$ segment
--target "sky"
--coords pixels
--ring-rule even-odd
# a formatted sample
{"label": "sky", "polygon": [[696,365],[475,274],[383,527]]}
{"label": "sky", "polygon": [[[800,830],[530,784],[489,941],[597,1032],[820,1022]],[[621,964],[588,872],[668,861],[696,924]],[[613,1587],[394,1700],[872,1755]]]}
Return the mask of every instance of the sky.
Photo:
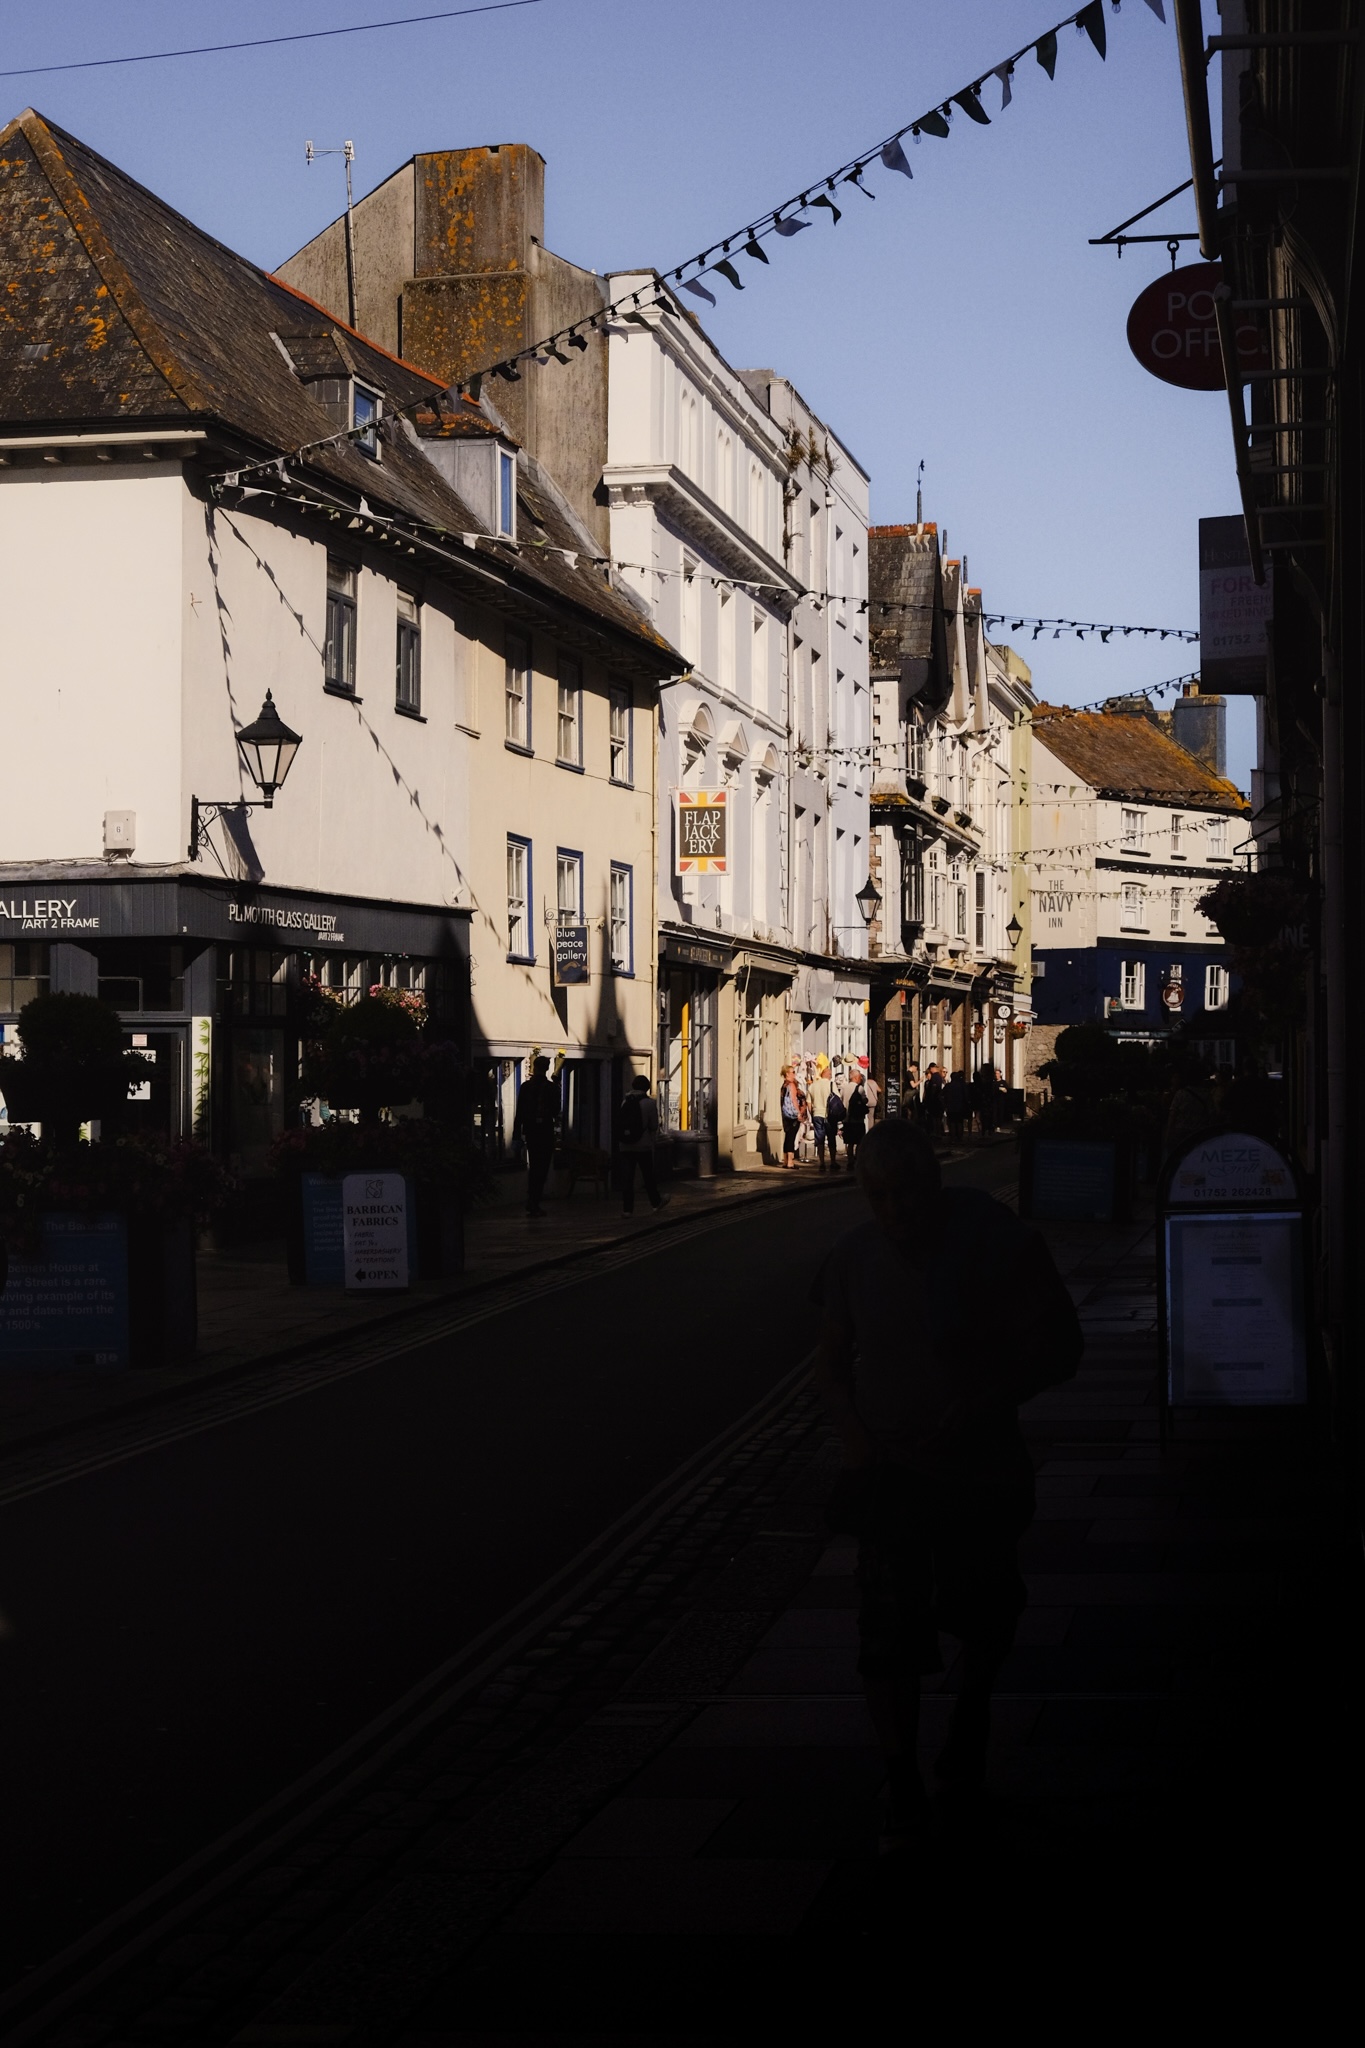
{"label": "sky", "polygon": [[[1064,30],[1053,84],[1030,55],[1018,66],[1007,111],[994,78],[983,91],[989,127],[955,116],[948,140],[906,141],[913,181],[877,165],[865,180],[875,202],[848,190],[841,221],[768,245],[770,267],[742,259],[743,293],[711,279],[719,305],[696,308],[729,361],[786,374],[871,475],[874,521],[913,520],[917,464],[925,462],[924,505],[992,609],[1129,624],[1198,626],[1197,519],[1239,510],[1226,408],[1220,394],[1183,391],[1154,380],[1129,354],[1124,323],[1137,292],[1170,266],[1163,244],[1116,253],[1087,244],[1189,176],[1174,29],[1141,0],[1109,1],[1107,62],[1073,28]],[[339,212],[345,195],[339,158],[306,165],[304,144],[354,141],[357,196],[418,150],[525,141],[546,157],[546,244],[595,270],[676,265],[966,86],[1056,21],[1060,0],[667,0],[537,0],[535,5],[376,33],[137,66],[0,78],[0,120],[34,104],[216,236],[267,267],[282,261]],[[35,10],[8,0],[0,70],[301,31],[428,11],[443,0],[55,0]],[[1197,648],[1177,641],[1037,639],[1008,633],[1046,700],[1077,704],[1153,684],[1197,667]],[[1228,769],[1245,789],[1253,756],[1251,700],[1231,701]],[[1147,225],[1193,228],[1188,194]]]}

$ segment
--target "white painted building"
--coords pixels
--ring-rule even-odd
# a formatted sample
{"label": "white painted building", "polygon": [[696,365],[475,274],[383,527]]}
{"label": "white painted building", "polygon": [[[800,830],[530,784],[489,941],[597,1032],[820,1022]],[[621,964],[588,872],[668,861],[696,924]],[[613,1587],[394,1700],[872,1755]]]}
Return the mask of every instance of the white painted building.
{"label": "white painted building", "polygon": [[[377,982],[418,988],[474,1066],[482,1128],[496,1126],[532,1053],[544,1049],[563,1075],[567,1135],[589,1146],[608,1141],[613,1100],[654,1059],[654,735],[659,683],[678,663],[635,602],[593,563],[593,540],[533,460],[476,407],[435,409],[435,382],[210,240],[81,144],[28,113],[0,136],[8,231],[19,271],[45,280],[0,326],[0,696],[9,768],[0,815],[0,1025],[9,1037],[22,1002],[47,988],[106,994],[158,1061],[150,1117],[170,1133],[197,1128],[246,1173],[258,1171],[287,1120],[299,1116],[299,1023],[306,976],[352,996]],[[303,743],[271,808],[256,807],[236,739],[267,695]],[[555,971],[556,930],[576,933],[576,976]],[[328,438],[375,420],[362,440]]]}
{"label": "white painted building", "polygon": [[[696,321],[669,304],[653,306],[654,274],[625,272],[607,279],[613,301],[638,288],[648,307],[644,322],[614,322],[610,330],[607,489],[614,564],[650,604],[658,630],[686,656],[690,672],[663,692],[659,777],[661,805],[659,892],[661,1067],[667,1122],[680,1132],[710,1132],[735,1163],[772,1151],[780,1133],[779,1072],[785,1058],[866,1051],[866,928],[854,895],[867,879],[870,713],[865,612],[868,476],[788,383],[769,371],[732,372]],[[730,814],[731,859],[726,874],[678,874],[673,796],[724,790]]]}

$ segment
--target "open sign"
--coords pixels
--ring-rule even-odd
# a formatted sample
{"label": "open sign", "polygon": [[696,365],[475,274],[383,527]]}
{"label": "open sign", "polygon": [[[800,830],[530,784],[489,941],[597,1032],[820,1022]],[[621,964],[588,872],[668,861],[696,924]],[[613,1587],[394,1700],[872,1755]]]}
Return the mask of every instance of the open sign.
{"label": "open sign", "polygon": [[[1145,369],[1162,380],[1191,390],[1223,390],[1223,365],[1218,334],[1214,290],[1222,281],[1222,266],[1216,262],[1185,266],[1147,286],[1134,302],[1127,321],[1127,338],[1132,352]],[[1264,331],[1254,320],[1243,314],[1234,316],[1239,368],[1243,375],[1271,367]]]}

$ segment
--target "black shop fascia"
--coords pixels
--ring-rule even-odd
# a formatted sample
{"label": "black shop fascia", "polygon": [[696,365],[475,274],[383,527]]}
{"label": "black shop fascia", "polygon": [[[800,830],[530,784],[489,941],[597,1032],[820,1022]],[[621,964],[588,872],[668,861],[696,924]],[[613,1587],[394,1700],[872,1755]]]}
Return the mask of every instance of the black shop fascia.
{"label": "black shop fascia", "polygon": [[436,1018],[465,1054],[469,1027],[469,910],[238,886],[180,874],[111,874],[107,866],[55,865],[0,871],[0,1033],[9,1052],[22,1005],[37,994],[63,990],[101,996],[121,1011],[128,1043],[153,1056],[155,1077],[131,1112],[136,1123],[171,1137],[198,1135],[238,1172],[251,1176],[265,1172],[270,1145],[299,1113],[299,1032],[308,977],[351,997],[378,985],[419,990]]}

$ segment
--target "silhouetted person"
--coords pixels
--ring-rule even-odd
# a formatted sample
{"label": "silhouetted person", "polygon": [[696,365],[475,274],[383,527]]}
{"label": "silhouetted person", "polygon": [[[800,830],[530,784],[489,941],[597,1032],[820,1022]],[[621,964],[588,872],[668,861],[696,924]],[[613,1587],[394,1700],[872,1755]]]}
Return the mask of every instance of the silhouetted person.
{"label": "silhouetted person", "polygon": [[872,1718],[888,1760],[890,1803],[884,1847],[902,1847],[922,1825],[928,1808],[916,1758],[921,1674],[940,1669],[938,1630],[960,1637],[965,1674],[935,1773],[945,1805],[971,1805],[984,1783],[992,1688],[1027,1600],[1015,1549],[1034,1512],[1034,1476],[1016,1416],[1018,1403],[1073,1376],[1084,1348],[1076,1313],[1041,1236],[979,1189],[943,1189],[931,1142],[916,1126],[893,1120],[870,1132],[858,1162],[858,1182],[873,1214],[832,1246],[811,1293],[822,1319],[815,1378],[844,1445],[844,1468],[827,1512],[831,1527],[858,1534],[859,1666]]}
{"label": "silhouetted person", "polygon": [[986,1134],[995,1131],[997,1121],[999,1094],[998,1078],[993,1067],[980,1066],[973,1077],[971,1087],[974,1108],[980,1132]]}
{"label": "silhouetted person", "polygon": [[559,1110],[559,1091],[548,1076],[549,1060],[541,1055],[534,1060],[532,1075],[523,1085],[518,1096],[512,1136],[522,1139],[526,1149],[528,1170],[527,1214],[531,1217],[544,1216],[541,1200],[553,1159]]}
{"label": "silhouetted person", "polygon": [[656,1178],[655,1155],[660,1129],[658,1107],[651,1095],[649,1078],[644,1074],[636,1076],[620,1107],[618,1127],[618,1145],[620,1184],[625,1214],[633,1214],[635,1177],[637,1166],[651,1207],[658,1211],[670,1198],[660,1194]]}
{"label": "silhouetted person", "polygon": [[846,1109],[840,1089],[836,1084],[830,1087],[826,1110],[826,1132],[828,1141],[831,1172],[839,1172],[839,1137],[846,1124]]}
{"label": "silhouetted person", "polygon": [[922,1099],[925,1126],[931,1136],[941,1136],[943,1128],[943,1100],[945,1089],[945,1079],[942,1068],[936,1063],[931,1062],[924,1081]]}
{"label": "silhouetted person", "polygon": [[965,1123],[971,1112],[971,1105],[964,1073],[959,1070],[953,1073],[944,1090],[943,1107],[950,1137],[955,1140],[961,1140]]}
{"label": "silhouetted person", "polygon": [[868,1116],[868,1100],[863,1079],[855,1070],[855,1077],[845,1104],[844,1132],[845,1142],[851,1168],[856,1165],[858,1150],[866,1135]]}

